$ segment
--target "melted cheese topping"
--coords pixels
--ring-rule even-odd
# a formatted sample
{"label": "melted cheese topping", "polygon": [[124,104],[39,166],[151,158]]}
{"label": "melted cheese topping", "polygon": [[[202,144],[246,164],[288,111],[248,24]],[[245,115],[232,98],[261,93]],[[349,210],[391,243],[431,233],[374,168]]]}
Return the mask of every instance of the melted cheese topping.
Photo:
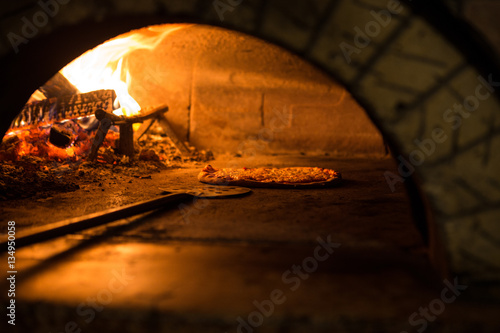
{"label": "melted cheese topping", "polygon": [[206,176],[228,181],[235,180],[242,180],[263,182],[266,183],[271,182],[287,184],[322,182],[330,180],[338,177],[338,173],[331,169],[320,168],[316,167],[297,167],[275,168],[250,168],[232,169],[228,168],[218,169],[213,168],[211,165],[207,165],[202,171]]}

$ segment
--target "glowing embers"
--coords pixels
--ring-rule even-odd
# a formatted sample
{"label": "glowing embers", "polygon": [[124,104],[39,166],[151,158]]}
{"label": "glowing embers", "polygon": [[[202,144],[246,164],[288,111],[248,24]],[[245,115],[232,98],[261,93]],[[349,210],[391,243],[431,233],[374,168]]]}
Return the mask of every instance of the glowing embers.
{"label": "glowing embers", "polygon": [[[98,124],[93,114],[98,110],[104,110],[113,111],[116,95],[113,90],[101,90],[83,94],[75,93],[70,95],[69,92],[77,91],[65,84],[65,89],[61,89],[61,76],[57,75],[37,91],[38,99],[42,96],[47,97],[42,100],[31,99],[12,123],[9,131],[5,137],[0,147],[0,158],[13,161],[28,155],[53,160],[63,161],[68,160],[76,161],[86,156],[89,149]],[[115,144],[111,141],[106,144],[111,146]]]}
{"label": "glowing embers", "polygon": [[[17,161],[21,159],[25,156],[32,156],[50,160],[61,161],[78,161],[86,156],[90,150],[93,136],[95,135],[95,131],[87,131],[76,122],[71,121],[69,122],[56,124],[52,126],[42,126],[10,132],[4,139],[0,147],[0,159],[5,160]],[[103,147],[115,147],[119,136],[117,132],[110,131],[107,135]],[[64,144],[65,136],[67,141]]]}

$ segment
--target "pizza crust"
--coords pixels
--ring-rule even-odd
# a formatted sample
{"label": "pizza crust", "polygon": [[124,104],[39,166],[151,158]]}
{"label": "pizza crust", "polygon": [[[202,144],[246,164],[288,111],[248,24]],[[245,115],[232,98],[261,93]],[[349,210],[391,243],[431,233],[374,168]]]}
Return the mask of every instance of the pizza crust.
{"label": "pizza crust", "polygon": [[[219,177],[215,174],[218,170],[209,165],[208,165],[198,174],[198,180],[203,183],[214,185],[221,185],[238,186],[258,188],[293,188],[298,189],[331,187],[340,185],[342,182],[342,175],[338,172],[334,172],[333,176],[323,181],[303,182],[296,183],[286,182],[267,181],[265,180],[260,181],[244,179],[234,179],[233,180],[229,172],[225,177]],[[279,169],[278,167],[273,169]]]}

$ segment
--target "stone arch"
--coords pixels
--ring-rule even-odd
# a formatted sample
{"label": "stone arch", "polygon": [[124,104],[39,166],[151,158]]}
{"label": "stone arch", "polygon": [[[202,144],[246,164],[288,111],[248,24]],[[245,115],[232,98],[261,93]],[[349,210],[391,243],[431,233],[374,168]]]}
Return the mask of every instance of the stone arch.
{"label": "stone arch", "polygon": [[[412,8],[391,0],[338,0],[309,2],[225,0],[207,1],[177,1],[155,0],[136,2],[113,0],[102,3],[76,0],[70,1],[54,0],[58,11],[41,30],[16,52],[12,52],[12,42],[3,40],[2,69],[9,84],[2,92],[0,99],[4,107],[2,133],[32,92],[60,68],[78,55],[109,38],[132,29],[158,23],[193,22],[219,26],[243,32],[277,44],[301,56],[330,74],[344,85],[362,105],[390,142],[401,165],[400,175],[386,175],[393,186],[418,183],[418,190],[428,208],[434,259],[445,273],[458,274],[465,280],[500,281],[500,227],[497,222],[500,215],[500,159],[494,154],[500,145],[499,101],[496,96],[498,75],[495,65],[477,43],[473,43],[466,28],[446,15],[440,6],[433,4],[433,12],[425,12],[425,5]],[[20,32],[19,17],[30,18],[43,10],[35,0],[21,12],[3,13],[14,23],[4,32]],[[448,26],[438,22],[453,22],[461,36],[455,36]]]}

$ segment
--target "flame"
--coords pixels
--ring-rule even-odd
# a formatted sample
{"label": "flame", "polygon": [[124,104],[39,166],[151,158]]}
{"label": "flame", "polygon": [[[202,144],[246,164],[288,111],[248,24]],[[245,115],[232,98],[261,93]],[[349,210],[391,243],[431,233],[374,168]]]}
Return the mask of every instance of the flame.
{"label": "flame", "polygon": [[143,49],[154,50],[170,33],[189,26],[184,24],[177,25],[168,25],[152,26],[135,31],[130,32],[110,40],[85,53],[70,63],[61,70],[61,73],[82,93],[103,89],[111,89],[115,90],[121,108],[116,111],[128,116],[140,113],[141,107],[129,93],[129,89],[131,82],[131,77],[127,67],[127,57],[132,51]]}
{"label": "flame", "polygon": [[[168,25],[151,26],[127,33],[110,40],[83,54],[62,69],[60,73],[82,93],[103,89],[111,89],[115,90],[120,107],[113,112],[129,116],[137,114],[141,111],[141,107],[133,97],[129,94],[129,90],[132,78],[127,66],[129,54],[137,50],[144,49],[152,51],[172,32],[191,26],[184,24]],[[33,156],[60,161],[77,161],[90,150],[94,134],[88,133],[82,129],[77,132],[78,138],[68,148],[59,148],[49,142],[50,126],[40,126],[12,131],[6,134],[4,142],[0,146],[0,159],[18,160],[26,156]],[[120,134],[110,131],[106,136],[103,147],[113,147]],[[32,97],[36,101],[45,98],[40,92],[35,92]],[[21,120],[21,126],[28,125]]]}

